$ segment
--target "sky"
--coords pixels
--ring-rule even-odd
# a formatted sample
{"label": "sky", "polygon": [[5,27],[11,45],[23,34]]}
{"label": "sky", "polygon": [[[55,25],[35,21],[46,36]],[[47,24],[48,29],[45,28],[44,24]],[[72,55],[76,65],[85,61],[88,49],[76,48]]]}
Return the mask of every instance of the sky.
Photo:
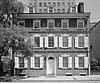
{"label": "sky", "polygon": [[[90,19],[91,17],[90,21],[92,22],[96,22],[100,20],[100,0],[76,0],[77,4],[79,3],[77,2],[84,2],[85,7],[84,5],[85,8],[85,12],[91,12]],[[21,1],[25,3],[29,3],[27,1],[29,0],[19,0],[17,1]]]}

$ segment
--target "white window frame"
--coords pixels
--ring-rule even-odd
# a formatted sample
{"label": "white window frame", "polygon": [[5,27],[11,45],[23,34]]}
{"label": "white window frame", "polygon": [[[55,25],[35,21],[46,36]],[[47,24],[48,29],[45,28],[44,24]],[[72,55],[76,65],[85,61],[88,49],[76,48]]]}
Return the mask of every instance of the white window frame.
{"label": "white window frame", "polygon": [[[49,40],[48,40],[48,48],[56,48],[53,46],[54,47],[49,47]],[[48,36],[48,39],[49,39],[49,37],[53,37],[54,41],[55,42],[55,40],[54,36]],[[55,43],[54,43],[54,44],[55,44]]]}
{"label": "white window frame", "polygon": [[67,37],[68,39],[68,45],[69,43],[69,36],[62,36],[62,48],[69,48],[69,46],[65,47],[63,45],[63,37]]}
{"label": "white window frame", "polygon": [[[51,30],[54,29],[55,23],[56,22],[52,19],[48,20],[47,21],[47,29]],[[49,28],[49,22],[53,22],[53,28]]]}
{"label": "white window frame", "polygon": [[[69,29],[69,20],[67,19],[63,19],[65,20],[61,20],[61,29]],[[67,28],[63,28],[63,22],[67,22]]]}
{"label": "white window frame", "polygon": [[22,22],[24,23],[23,27],[25,27],[25,21],[18,21],[18,26],[20,26],[19,23]]}
{"label": "white window frame", "polygon": [[[78,68],[82,69],[86,66],[84,65],[84,67],[79,67],[79,62],[78,64]],[[79,56],[78,59],[78,63],[79,61],[79,57],[82,57],[84,59],[86,57],[82,56]],[[84,61],[83,65],[85,62],[85,59]]]}
{"label": "white window frame", "polygon": [[[77,29],[84,29],[84,20],[79,20],[78,18],[77,23]],[[83,22],[83,28],[79,28],[78,26],[79,22]]]}
{"label": "white window frame", "polygon": [[[32,21],[34,22],[33,25],[33,29],[40,29],[40,24],[41,26],[40,21],[41,20],[34,20],[36,21]],[[35,22],[39,22],[39,28],[35,28]]]}
{"label": "white window frame", "polygon": [[[63,60],[64,57],[66,58],[69,59],[69,57],[68,56],[63,56],[62,59]],[[68,69],[69,67],[64,67],[63,65],[62,66],[63,69]],[[68,63],[69,66],[69,60],[68,61],[67,63]],[[62,61],[63,62],[63,61]],[[63,64],[63,63],[62,63]]]}

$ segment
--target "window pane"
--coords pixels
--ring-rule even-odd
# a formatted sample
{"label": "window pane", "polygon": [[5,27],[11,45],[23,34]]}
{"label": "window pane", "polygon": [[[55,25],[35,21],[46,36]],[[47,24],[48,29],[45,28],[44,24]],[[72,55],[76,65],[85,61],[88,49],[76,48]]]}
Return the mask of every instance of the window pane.
{"label": "window pane", "polygon": [[68,67],[68,57],[63,57],[63,67]]}
{"label": "window pane", "polygon": [[48,24],[48,28],[50,29],[54,28],[54,22],[53,21],[49,21]]}
{"label": "window pane", "polygon": [[84,37],[78,37],[78,46],[80,47],[84,47]]}
{"label": "window pane", "polygon": [[37,22],[33,22],[35,23],[34,28],[37,29],[41,27],[39,27],[40,25],[38,21]]}
{"label": "window pane", "polygon": [[69,19],[69,27],[72,28],[77,28],[77,19]]}
{"label": "window pane", "polygon": [[79,67],[84,67],[84,57],[79,57]]}
{"label": "window pane", "polygon": [[54,37],[48,37],[48,46],[50,47],[54,47]]}
{"label": "window pane", "polygon": [[35,67],[39,68],[40,66],[40,57],[35,57]]}
{"label": "window pane", "polygon": [[36,37],[35,36],[34,41],[36,45],[36,47],[40,47],[40,37]]}
{"label": "window pane", "polygon": [[68,37],[63,37],[63,47],[68,47]]}
{"label": "window pane", "polygon": [[25,19],[25,26],[26,28],[31,27],[33,27],[33,19]]}
{"label": "window pane", "polygon": [[78,22],[78,28],[83,28],[84,24],[83,26],[83,22]]}
{"label": "window pane", "polygon": [[24,58],[23,57],[19,57],[19,67],[24,67]]}

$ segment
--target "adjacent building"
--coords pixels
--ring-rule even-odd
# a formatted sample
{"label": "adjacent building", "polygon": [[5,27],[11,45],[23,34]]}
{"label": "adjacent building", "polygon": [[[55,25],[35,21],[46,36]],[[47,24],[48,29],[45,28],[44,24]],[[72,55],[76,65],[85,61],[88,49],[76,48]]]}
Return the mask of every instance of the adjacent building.
{"label": "adjacent building", "polygon": [[99,44],[100,42],[100,21],[96,23],[94,24],[96,25],[92,26],[92,28],[90,30],[90,46],[91,50],[90,48],[91,52],[91,57],[95,57],[96,59],[100,61],[100,50],[99,52],[100,48]]}
{"label": "adjacent building", "polygon": [[[48,13],[34,13],[30,12],[24,13],[18,15],[18,26],[26,28],[29,32],[29,34],[31,38],[31,43],[35,43],[36,47],[32,49],[35,51],[34,52],[32,56],[24,58],[24,57],[16,55],[15,60],[15,66],[16,74],[19,72],[24,72],[29,76],[55,76],[80,75],[88,75],[90,74],[89,69],[90,71],[89,54],[89,34],[88,34],[90,22],[90,13],[88,12],[84,12],[84,5],[82,1],[81,3],[79,3],[77,12],[66,12],[69,9],[65,9],[65,14],[61,12],[57,13],[53,13],[49,11]],[[53,0],[52,3],[55,2],[57,5],[58,1],[62,1],[59,3],[63,4],[61,3],[65,0]],[[44,6],[44,4],[45,0],[41,0],[37,2],[43,1],[42,2],[42,6]],[[46,0],[46,5],[49,1]],[[42,9],[43,11],[45,10],[43,9]]]}

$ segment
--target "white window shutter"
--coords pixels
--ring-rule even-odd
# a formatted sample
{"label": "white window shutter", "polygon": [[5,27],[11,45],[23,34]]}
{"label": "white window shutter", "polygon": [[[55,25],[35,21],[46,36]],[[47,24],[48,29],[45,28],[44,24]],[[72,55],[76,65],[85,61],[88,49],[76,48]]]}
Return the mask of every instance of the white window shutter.
{"label": "white window shutter", "polygon": [[54,37],[54,47],[58,47],[58,41],[57,37]]}
{"label": "white window shutter", "polygon": [[17,57],[15,57],[15,68],[19,68],[19,58]]}
{"label": "white window shutter", "polygon": [[59,68],[63,68],[63,57],[59,57]]}
{"label": "white window shutter", "polygon": [[48,47],[48,37],[45,37],[45,47]]}
{"label": "white window shutter", "polygon": [[28,68],[28,59],[26,58],[24,58],[24,68]]}
{"label": "white window shutter", "polygon": [[43,68],[44,64],[43,66],[44,62],[43,59],[45,58],[41,57],[40,58],[40,68]]}
{"label": "white window shutter", "polygon": [[78,68],[79,66],[79,58],[77,57],[75,57],[75,68]]}
{"label": "white window shutter", "polygon": [[33,61],[33,68],[35,68],[35,60],[34,59],[36,58],[32,57]]}
{"label": "white window shutter", "polygon": [[31,68],[33,68],[33,57],[31,57]]}
{"label": "white window shutter", "polygon": [[78,37],[75,37],[75,47],[78,47]]}
{"label": "white window shutter", "polygon": [[84,57],[84,67],[87,68],[88,68],[88,63],[89,65],[88,61],[89,63],[88,58],[89,57]]}
{"label": "white window shutter", "polygon": [[72,68],[72,57],[68,57],[68,68]]}
{"label": "white window shutter", "polygon": [[40,47],[43,47],[43,37],[40,37]]}
{"label": "white window shutter", "polygon": [[72,37],[68,37],[68,47],[72,47]]}
{"label": "white window shutter", "polygon": [[63,44],[62,38],[63,37],[59,37],[59,47],[62,47],[62,42]]}
{"label": "white window shutter", "polygon": [[84,44],[85,42],[85,47],[88,47],[88,43],[89,43],[88,37],[85,37]]}

